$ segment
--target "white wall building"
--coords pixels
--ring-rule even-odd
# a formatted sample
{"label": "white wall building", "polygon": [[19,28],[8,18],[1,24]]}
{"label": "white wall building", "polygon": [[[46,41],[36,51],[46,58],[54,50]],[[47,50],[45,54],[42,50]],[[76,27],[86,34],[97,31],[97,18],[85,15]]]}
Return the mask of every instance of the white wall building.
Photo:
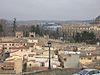
{"label": "white wall building", "polygon": [[55,23],[47,23],[43,25],[43,27],[45,30],[49,30],[56,31],[57,29],[62,27],[62,26]]}
{"label": "white wall building", "polygon": [[60,58],[63,64],[63,67],[66,68],[78,68],[79,66],[79,60],[80,52],[74,52],[70,51],[68,52],[63,53],[65,54],[60,54]]}

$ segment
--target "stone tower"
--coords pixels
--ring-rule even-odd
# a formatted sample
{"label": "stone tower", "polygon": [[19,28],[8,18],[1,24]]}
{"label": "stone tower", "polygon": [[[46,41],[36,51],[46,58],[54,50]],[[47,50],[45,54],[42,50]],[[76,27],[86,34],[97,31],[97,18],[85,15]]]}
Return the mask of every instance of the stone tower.
{"label": "stone tower", "polygon": [[35,32],[29,32],[29,37],[35,37]]}
{"label": "stone tower", "polygon": [[23,36],[23,32],[16,32],[15,35],[16,38],[22,38]]}

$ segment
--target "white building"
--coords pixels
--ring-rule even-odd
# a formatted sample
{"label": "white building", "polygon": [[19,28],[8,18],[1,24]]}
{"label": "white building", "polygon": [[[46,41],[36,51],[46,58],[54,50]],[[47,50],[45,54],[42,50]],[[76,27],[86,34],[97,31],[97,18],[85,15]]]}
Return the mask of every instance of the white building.
{"label": "white building", "polygon": [[68,52],[68,51],[62,54],[60,54],[60,58],[62,66],[65,68],[79,68],[79,60],[80,52],[74,52],[70,51]]}
{"label": "white building", "polygon": [[62,26],[55,23],[47,23],[43,25],[43,29],[48,30],[56,31],[57,29],[62,27]]}

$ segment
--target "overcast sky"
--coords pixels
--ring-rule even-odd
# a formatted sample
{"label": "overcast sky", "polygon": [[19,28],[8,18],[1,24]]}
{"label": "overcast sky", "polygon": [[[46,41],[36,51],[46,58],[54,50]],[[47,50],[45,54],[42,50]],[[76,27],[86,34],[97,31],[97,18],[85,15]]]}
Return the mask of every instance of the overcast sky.
{"label": "overcast sky", "polygon": [[15,17],[18,19],[16,20],[82,20],[93,19],[97,16],[100,15],[100,0],[0,0],[0,18],[10,19],[14,19],[12,18]]}

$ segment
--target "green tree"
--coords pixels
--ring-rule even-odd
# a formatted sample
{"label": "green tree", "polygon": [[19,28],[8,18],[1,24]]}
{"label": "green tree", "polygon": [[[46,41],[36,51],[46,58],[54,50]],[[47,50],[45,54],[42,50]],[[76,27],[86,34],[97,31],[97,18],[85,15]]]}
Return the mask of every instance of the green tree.
{"label": "green tree", "polygon": [[55,34],[57,36],[55,36],[57,40],[60,36],[60,32],[58,27]]}
{"label": "green tree", "polygon": [[32,32],[36,32],[36,27],[33,25],[32,24],[31,31]]}
{"label": "green tree", "polygon": [[84,31],[80,34],[82,35],[81,39],[82,37],[82,42],[85,42],[89,40],[90,36],[89,37],[89,32],[85,31]]}
{"label": "green tree", "polygon": [[2,36],[3,28],[1,23],[0,26],[0,36]]}
{"label": "green tree", "polygon": [[79,33],[77,32],[74,38],[75,42],[81,42],[81,33]]}
{"label": "green tree", "polygon": [[25,30],[23,30],[23,35],[26,37],[28,37],[29,33],[29,31]]}
{"label": "green tree", "polygon": [[96,39],[96,35],[92,32],[90,32],[89,37],[90,40],[95,40]]}
{"label": "green tree", "polygon": [[91,44],[96,43],[96,35],[92,32],[83,31],[82,33],[76,33],[74,40],[77,42],[83,42]]}
{"label": "green tree", "polygon": [[1,24],[0,25],[0,32],[3,32],[3,28]]}
{"label": "green tree", "polygon": [[37,32],[35,33],[40,35],[40,29],[38,24],[36,27],[36,28],[35,32]]}
{"label": "green tree", "polygon": [[43,34],[42,27],[41,29],[39,25],[34,26],[34,24],[31,28],[31,32],[34,32],[40,36],[43,36]]}

